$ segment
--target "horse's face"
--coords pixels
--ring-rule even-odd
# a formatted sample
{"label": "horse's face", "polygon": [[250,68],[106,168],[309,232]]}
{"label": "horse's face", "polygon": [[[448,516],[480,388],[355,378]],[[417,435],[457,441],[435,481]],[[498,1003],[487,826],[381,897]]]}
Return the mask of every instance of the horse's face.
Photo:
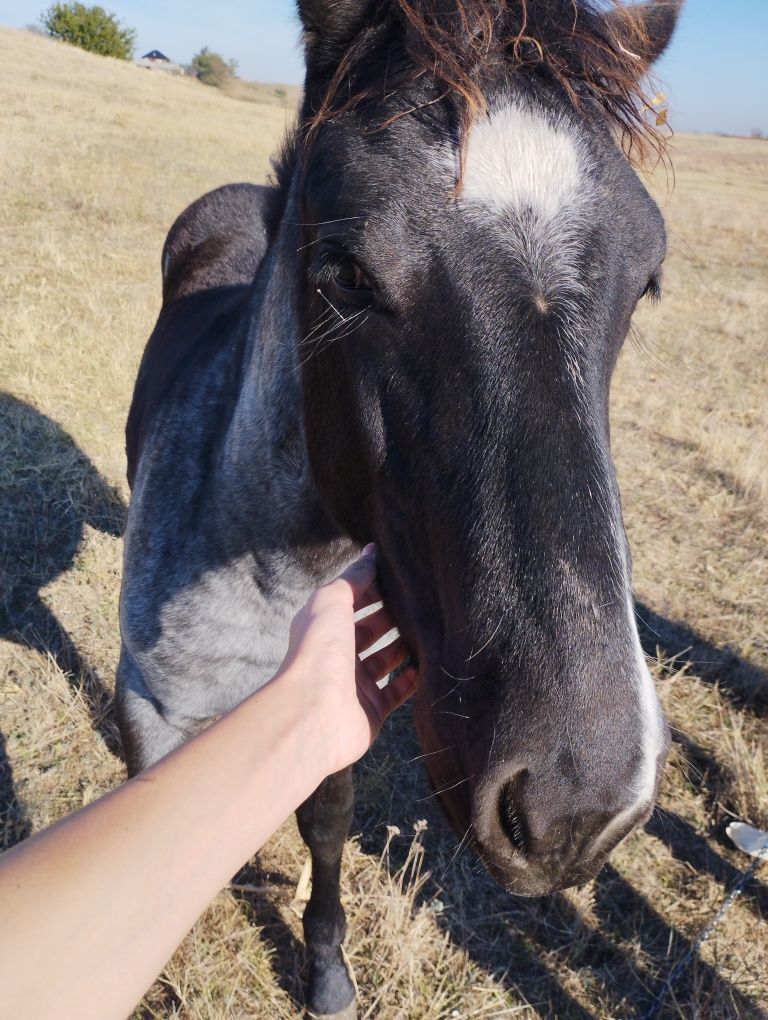
{"label": "horse's face", "polygon": [[665,242],[662,216],[605,130],[519,85],[499,93],[468,133],[461,184],[456,189],[459,155],[439,115],[401,118],[382,131],[367,131],[351,116],[320,129],[307,158],[301,197],[306,279],[306,338],[301,349],[307,438],[315,478],[331,515],[350,536],[378,544],[382,588],[421,674],[414,712],[427,769],[458,834],[472,841],[493,873],[512,891],[535,896],[592,876],[612,848],[651,812],[669,735],[638,640],[630,588],[630,560],[609,444],[608,399],[611,374],[638,299],[657,288]]}

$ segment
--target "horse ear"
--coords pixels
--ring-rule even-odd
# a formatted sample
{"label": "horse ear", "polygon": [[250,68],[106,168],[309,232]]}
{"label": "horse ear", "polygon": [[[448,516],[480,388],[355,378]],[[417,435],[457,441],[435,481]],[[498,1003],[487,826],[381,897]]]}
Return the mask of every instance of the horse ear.
{"label": "horse ear", "polygon": [[304,31],[304,38],[308,72],[321,68],[326,69],[335,67],[362,24],[370,4],[371,0],[297,0],[298,11]]}
{"label": "horse ear", "polygon": [[617,40],[624,51],[637,58],[641,65],[641,73],[645,73],[666,49],[671,39],[683,7],[684,0],[646,0],[642,2],[619,6],[603,15],[610,34]]}

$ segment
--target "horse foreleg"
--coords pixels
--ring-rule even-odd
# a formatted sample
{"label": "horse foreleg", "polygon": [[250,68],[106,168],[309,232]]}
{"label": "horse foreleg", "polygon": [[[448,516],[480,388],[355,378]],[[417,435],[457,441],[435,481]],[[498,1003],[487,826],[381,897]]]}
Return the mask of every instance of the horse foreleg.
{"label": "horse foreleg", "polygon": [[354,989],[341,950],[346,931],[346,918],[340,899],[340,871],[342,850],[350,826],[353,806],[353,793],[351,769],[346,769],[327,778],[296,812],[299,830],[311,853],[312,865],[312,892],[302,918],[310,968],[307,999],[309,1016],[337,1020],[353,1020],[357,1015]]}

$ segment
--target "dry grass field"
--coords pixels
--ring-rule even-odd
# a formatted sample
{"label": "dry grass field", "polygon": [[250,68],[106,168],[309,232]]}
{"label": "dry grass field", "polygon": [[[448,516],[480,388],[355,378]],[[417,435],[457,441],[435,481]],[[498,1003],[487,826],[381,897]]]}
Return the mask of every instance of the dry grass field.
{"label": "dry grass field", "polygon": [[[455,842],[429,793],[407,710],[392,720],[377,747],[358,768],[356,817],[345,855],[344,894],[350,922],[347,952],[359,989],[361,1016],[375,1020],[512,1017],[571,1019],[640,1017],[749,861],[728,846],[723,827],[734,816],[768,827],[768,168],[768,142],[680,135],[671,147],[677,183],[670,193],[663,172],[651,182],[669,218],[670,246],[663,304],[639,313],[636,335],[621,357],[613,394],[613,428],[646,645],[676,739],[658,810],[647,828],[628,839],[594,883],[542,901],[518,901],[502,893],[466,855],[452,861]],[[183,206],[207,189],[231,180],[262,180],[288,115],[281,102],[243,101],[184,79],[168,78],[3,28],[0,42],[0,849],[91,800],[119,782],[124,773],[109,705],[118,646],[117,608],[126,489],[122,431],[138,360],[159,308],[159,257],[166,229]],[[302,1009],[301,905],[293,897],[306,854],[291,820],[212,903],[135,1013],[135,1018],[296,1020]],[[678,980],[658,1016],[717,1020],[768,1017],[768,864]]]}

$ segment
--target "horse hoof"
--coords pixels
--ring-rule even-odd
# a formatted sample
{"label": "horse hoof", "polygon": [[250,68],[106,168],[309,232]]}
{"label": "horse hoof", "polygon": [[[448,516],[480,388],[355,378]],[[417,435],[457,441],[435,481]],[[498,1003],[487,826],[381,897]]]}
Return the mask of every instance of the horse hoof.
{"label": "horse hoof", "polygon": [[319,1014],[307,1011],[305,1015],[307,1020],[357,1020],[358,1014],[356,1002],[353,1000],[347,1007],[339,1012],[332,1014]]}

